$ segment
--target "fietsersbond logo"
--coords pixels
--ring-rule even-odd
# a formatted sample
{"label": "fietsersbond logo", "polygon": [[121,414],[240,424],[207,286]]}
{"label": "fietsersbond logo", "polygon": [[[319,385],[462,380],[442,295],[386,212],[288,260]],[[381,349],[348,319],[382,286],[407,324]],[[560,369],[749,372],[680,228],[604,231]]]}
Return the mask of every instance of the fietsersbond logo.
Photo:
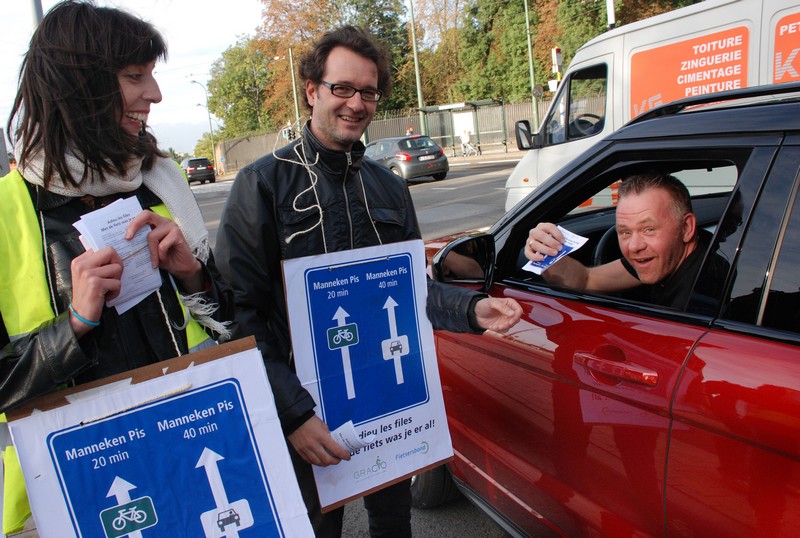
{"label": "fietsersbond logo", "polygon": [[398,453],[395,456],[395,460],[400,460],[412,456],[419,454],[426,454],[429,450],[429,443],[423,440],[419,446],[410,450]]}

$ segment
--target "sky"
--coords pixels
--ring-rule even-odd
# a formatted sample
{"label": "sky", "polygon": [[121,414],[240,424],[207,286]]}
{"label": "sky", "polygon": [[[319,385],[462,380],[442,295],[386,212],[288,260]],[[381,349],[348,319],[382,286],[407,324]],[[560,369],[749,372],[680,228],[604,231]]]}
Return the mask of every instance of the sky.
{"label": "sky", "polygon": [[[260,23],[263,5],[259,0],[95,0],[95,4],[120,8],[139,16],[155,26],[165,38],[168,48],[168,60],[157,64],[155,74],[164,99],[152,107],[148,122],[163,149],[172,148],[178,152],[191,153],[196,143],[209,129],[205,92],[201,86],[190,81],[195,80],[206,85],[210,77],[211,64],[243,36],[253,37]],[[16,92],[20,65],[35,27],[34,0],[3,0],[0,40],[0,127],[4,132]],[[57,2],[53,0],[40,0],[44,14]],[[217,129],[216,120],[212,115],[212,128]]]}

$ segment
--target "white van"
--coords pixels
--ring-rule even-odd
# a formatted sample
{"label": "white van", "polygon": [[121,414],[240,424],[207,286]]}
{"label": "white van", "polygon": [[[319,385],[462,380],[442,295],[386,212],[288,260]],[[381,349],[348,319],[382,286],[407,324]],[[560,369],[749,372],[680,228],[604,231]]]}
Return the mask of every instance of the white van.
{"label": "white van", "polygon": [[539,131],[531,137],[529,124],[518,122],[517,144],[520,149],[529,149],[517,165],[506,183],[507,197],[505,206],[506,212],[569,161],[634,117],[659,105],[686,97],[755,85],[800,81],[800,2],[796,0],[707,0],[696,4],[611,30],[589,41],[577,51],[568,68]]}

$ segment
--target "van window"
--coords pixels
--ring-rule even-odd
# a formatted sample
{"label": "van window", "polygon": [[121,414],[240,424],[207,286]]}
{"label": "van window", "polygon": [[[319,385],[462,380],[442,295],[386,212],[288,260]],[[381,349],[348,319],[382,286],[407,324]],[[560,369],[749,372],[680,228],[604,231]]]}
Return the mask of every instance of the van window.
{"label": "van window", "polygon": [[544,138],[546,145],[552,145],[583,138],[600,133],[603,129],[606,115],[607,79],[608,70],[606,65],[602,64],[574,72],[564,81],[543,127],[544,131]]}

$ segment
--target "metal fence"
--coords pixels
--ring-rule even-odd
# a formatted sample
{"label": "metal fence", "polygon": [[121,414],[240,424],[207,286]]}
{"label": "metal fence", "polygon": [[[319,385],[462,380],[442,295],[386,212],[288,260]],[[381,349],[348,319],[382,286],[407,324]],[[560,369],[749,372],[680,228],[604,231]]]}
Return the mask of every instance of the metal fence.
{"label": "metal fence", "polygon": [[[460,113],[464,114],[465,108],[425,113],[423,118],[416,109],[388,111],[377,114],[369,126],[364,136],[366,143],[383,138],[404,135],[410,125],[416,133],[422,133],[422,120],[427,123],[427,134],[453,157],[461,148],[459,135],[456,131],[454,116]],[[493,150],[505,151],[514,145],[514,127],[517,120],[527,119],[533,123],[531,101],[472,108],[474,130],[470,140],[480,147],[482,151]],[[232,173],[270,152],[289,143],[280,133],[269,133],[240,139],[224,140],[218,143],[216,150],[222,174]],[[539,119],[544,118],[551,101],[538,100]]]}

